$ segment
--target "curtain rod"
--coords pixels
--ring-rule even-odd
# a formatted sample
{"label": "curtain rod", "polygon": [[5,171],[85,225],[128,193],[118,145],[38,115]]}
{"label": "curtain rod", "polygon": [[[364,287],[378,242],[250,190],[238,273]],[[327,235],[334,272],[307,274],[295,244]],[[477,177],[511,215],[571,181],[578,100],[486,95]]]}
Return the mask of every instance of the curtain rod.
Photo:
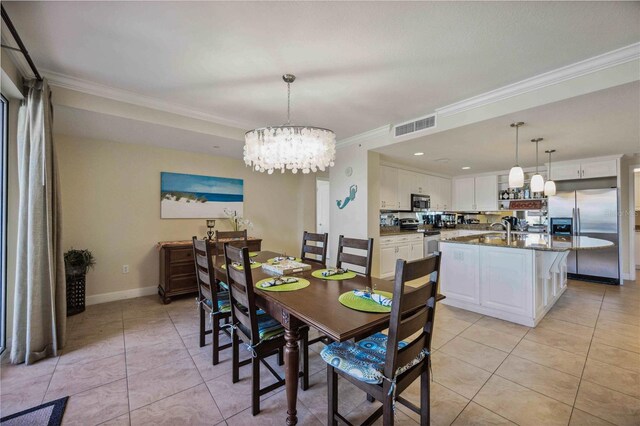
{"label": "curtain rod", "polygon": [[17,48],[9,46],[3,45],[0,47],[21,52],[24,56],[29,65],[37,80],[43,80],[35,65],[19,35],[3,6],[0,6],[2,19],[5,23],[19,47]]}

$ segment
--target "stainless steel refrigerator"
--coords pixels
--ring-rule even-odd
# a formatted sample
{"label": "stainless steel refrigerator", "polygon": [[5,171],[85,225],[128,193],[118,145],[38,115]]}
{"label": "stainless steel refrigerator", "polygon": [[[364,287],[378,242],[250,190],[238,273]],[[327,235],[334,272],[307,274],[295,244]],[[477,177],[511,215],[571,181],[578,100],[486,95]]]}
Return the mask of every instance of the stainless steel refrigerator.
{"label": "stainless steel refrigerator", "polygon": [[549,197],[548,204],[549,223],[554,218],[571,218],[573,235],[590,237],[607,240],[614,243],[613,247],[594,250],[572,251],[568,258],[568,273],[572,277],[618,284],[620,280],[619,271],[619,251],[618,190],[615,188],[567,191],[560,191],[554,196]]}

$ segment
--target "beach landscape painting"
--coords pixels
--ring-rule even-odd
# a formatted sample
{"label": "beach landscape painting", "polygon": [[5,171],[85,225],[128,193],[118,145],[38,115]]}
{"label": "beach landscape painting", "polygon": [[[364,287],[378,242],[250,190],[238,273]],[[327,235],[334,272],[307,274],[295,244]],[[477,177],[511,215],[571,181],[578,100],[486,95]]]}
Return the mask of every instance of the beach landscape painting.
{"label": "beach landscape painting", "polygon": [[243,213],[243,179],[237,179],[187,174],[166,172],[161,172],[161,218],[221,218],[226,217],[225,210],[236,211],[240,217]]}

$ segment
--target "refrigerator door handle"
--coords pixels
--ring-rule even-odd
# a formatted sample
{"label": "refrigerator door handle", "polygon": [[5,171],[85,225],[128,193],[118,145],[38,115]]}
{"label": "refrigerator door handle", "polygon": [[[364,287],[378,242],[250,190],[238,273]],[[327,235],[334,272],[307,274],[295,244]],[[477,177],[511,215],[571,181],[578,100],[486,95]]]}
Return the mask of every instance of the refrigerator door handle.
{"label": "refrigerator door handle", "polygon": [[574,236],[574,238],[577,234],[577,223],[576,208],[572,208],[572,236]]}
{"label": "refrigerator door handle", "polygon": [[580,208],[576,208],[576,222],[577,227],[576,232],[577,230],[577,235],[580,235],[581,233],[581,229],[580,212]]}

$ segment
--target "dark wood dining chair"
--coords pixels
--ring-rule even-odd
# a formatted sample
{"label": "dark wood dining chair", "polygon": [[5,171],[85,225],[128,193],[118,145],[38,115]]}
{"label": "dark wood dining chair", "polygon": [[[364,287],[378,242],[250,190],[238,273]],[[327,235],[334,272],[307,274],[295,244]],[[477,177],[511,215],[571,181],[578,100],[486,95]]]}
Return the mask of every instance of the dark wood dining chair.
{"label": "dark wood dining chair", "polygon": [[[373,238],[365,239],[346,238],[340,234],[338,245],[336,268],[343,268],[346,264],[359,267],[362,270],[354,270],[353,272],[369,277],[371,273],[373,247]],[[309,340],[310,345],[320,341],[326,344],[333,342],[327,335],[321,335]],[[364,255],[356,253],[364,251]],[[345,248],[351,251],[345,253]]]}
{"label": "dark wood dining chair", "polygon": [[[228,321],[231,316],[230,302],[228,291],[219,291],[218,286],[215,281],[214,276],[214,270],[208,241],[204,240],[199,240],[196,236],[192,237],[193,245],[193,253],[198,290],[199,320],[199,343],[200,347],[205,346],[205,335],[212,334],[212,364],[216,366],[219,362],[219,352],[230,347],[231,343],[219,345],[219,337],[222,324]],[[206,330],[205,322],[205,311],[209,314],[211,330]]]}
{"label": "dark wood dining chair", "polygon": [[216,254],[223,254],[223,247],[224,243],[228,242],[232,245],[239,248],[246,247],[248,246],[248,240],[247,229],[239,231],[216,231],[214,236],[214,240],[216,248]]}
{"label": "dark wood dining chair", "polygon": [[[382,415],[384,426],[393,425],[394,419],[394,399],[420,415],[420,425],[430,425],[430,356],[438,283],[431,281],[414,289],[408,286],[405,294],[405,282],[420,279],[427,281],[432,273],[439,271],[440,259],[439,254],[425,258],[410,262],[399,259],[396,264],[396,270],[388,336],[378,333],[357,342],[351,341],[330,344],[323,349],[321,356],[327,363],[328,395],[328,425],[336,425],[338,420],[351,424],[337,411],[338,403],[338,374],[383,404],[362,424],[371,424]],[[401,396],[402,392],[420,376],[420,407],[416,406]],[[418,332],[420,334],[409,342],[402,341]]]}
{"label": "dark wood dining chair", "polygon": [[[346,238],[342,235],[339,236],[337,259],[336,264],[336,268],[343,268],[345,264],[356,266],[362,268],[362,270],[353,270],[357,273],[369,277],[371,273],[372,258],[373,250],[373,238],[365,239]],[[353,253],[354,250],[363,251],[366,253],[362,254]],[[350,249],[351,252],[345,252],[345,249]]]}
{"label": "dark wood dining chair", "polygon": [[[224,248],[227,277],[230,293],[232,326],[234,330],[232,340],[232,383],[239,382],[239,371],[241,366],[251,363],[252,367],[252,415],[257,415],[260,411],[260,396],[272,391],[285,384],[285,381],[264,359],[274,354],[280,355],[285,345],[284,329],[278,321],[266,313],[258,314],[258,309],[256,305],[254,287],[250,265],[248,247],[238,248],[226,242]],[[303,371],[298,374],[301,379],[301,386],[303,390],[307,390],[309,385],[308,370],[308,327],[304,326],[299,330],[300,336],[300,349],[302,356]],[[275,383],[260,389],[260,362],[264,365],[276,379]],[[239,359],[239,353],[240,337],[252,353],[252,358],[242,362]],[[233,263],[240,264],[240,268],[233,267]]]}
{"label": "dark wood dining chair", "polygon": [[303,235],[301,253],[301,259],[304,261],[312,261],[320,263],[324,266],[326,264],[328,241],[328,233],[321,234],[304,231]]}

